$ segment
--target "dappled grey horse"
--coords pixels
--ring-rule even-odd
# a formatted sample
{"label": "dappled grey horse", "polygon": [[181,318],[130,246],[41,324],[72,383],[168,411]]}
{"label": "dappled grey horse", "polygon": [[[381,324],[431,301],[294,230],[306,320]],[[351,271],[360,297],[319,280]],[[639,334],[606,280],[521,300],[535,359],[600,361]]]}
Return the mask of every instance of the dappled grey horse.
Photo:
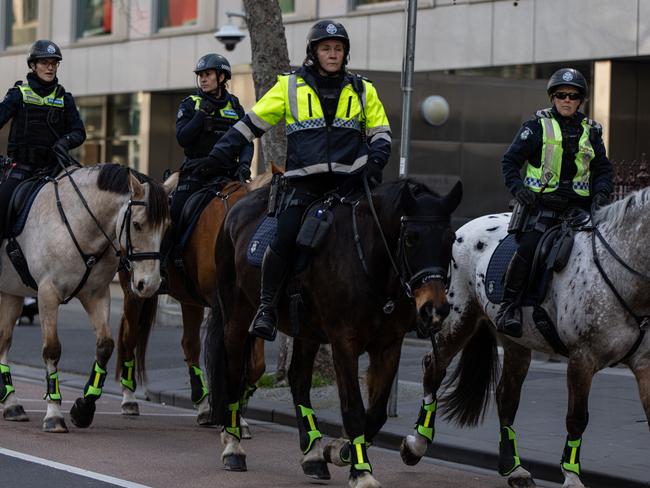
{"label": "dappled grey horse", "polygon": [[[595,225],[588,223],[576,234],[571,256],[565,267],[554,275],[542,306],[555,326],[567,357],[568,410],[566,417],[567,436],[561,460],[561,468],[565,478],[564,487],[582,488],[580,456],[582,437],[588,422],[588,397],[595,372],[619,362],[629,367],[636,378],[646,416],[650,421],[650,340],[645,333],[650,315],[650,247],[647,242],[650,231],[650,189],[644,189],[598,211],[593,218]],[[498,305],[489,301],[486,291],[486,270],[496,247],[505,236],[510,213],[477,218],[458,230],[453,250],[454,263],[448,294],[452,310],[436,337],[437,352],[425,358],[424,389],[425,396],[415,432],[404,439],[401,452],[406,464],[416,464],[434,437],[434,422],[437,405],[437,394],[452,358],[462,349],[461,361],[450,381],[453,387],[440,399],[448,418],[466,426],[476,425],[481,420],[498,374],[498,359],[494,323]],[[503,370],[495,393],[500,423],[499,470],[512,487],[535,487],[531,474],[523,468],[518,454],[514,424],[521,390],[531,359],[531,350],[549,353],[555,352],[533,323],[533,307],[523,307],[523,338],[517,339],[501,336],[503,348]]]}
{"label": "dappled grey horse", "polygon": [[143,297],[154,295],[160,284],[159,261],[160,242],[170,220],[166,190],[159,184],[120,165],[105,164],[92,167],[67,170],[64,174],[44,185],[36,196],[22,232],[15,240],[24,255],[29,271],[21,277],[5,252],[7,241],[2,242],[0,256],[0,400],[5,420],[26,421],[28,416],[17,400],[11,378],[8,356],[14,326],[20,314],[24,296],[33,295],[37,289],[43,344],[42,355],[47,369],[46,412],[42,429],[47,432],[68,432],[60,409],[61,397],[57,367],[61,354],[61,347],[57,333],[57,318],[59,305],[74,297],[78,298],[88,314],[96,335],[96,359],[82,397],[78,398],[70,413],[73,424],[85,428],[92,422],[96,401],[101,394],[106,372],[106,367],[114,346],[109,325],[110,285],[120,263],[130,269],[131,285],[134,292]]}

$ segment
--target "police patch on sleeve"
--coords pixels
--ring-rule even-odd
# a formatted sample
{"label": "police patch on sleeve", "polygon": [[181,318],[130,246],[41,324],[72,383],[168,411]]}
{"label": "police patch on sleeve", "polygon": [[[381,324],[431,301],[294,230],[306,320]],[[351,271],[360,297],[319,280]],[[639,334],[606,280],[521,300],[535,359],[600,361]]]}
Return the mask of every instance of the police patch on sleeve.
{"label": "police patch on sleeve", "polygon": [[520,137],[520,139],[523,140],[527,140],[527,139],[532,133],[531,129],[527,127],[521,132]]}
{"label": "police patch on sleeve", "polygon": [[184,113],[182,108],[180,108],[177,113],[177,119],[181,118],[182,117]]}

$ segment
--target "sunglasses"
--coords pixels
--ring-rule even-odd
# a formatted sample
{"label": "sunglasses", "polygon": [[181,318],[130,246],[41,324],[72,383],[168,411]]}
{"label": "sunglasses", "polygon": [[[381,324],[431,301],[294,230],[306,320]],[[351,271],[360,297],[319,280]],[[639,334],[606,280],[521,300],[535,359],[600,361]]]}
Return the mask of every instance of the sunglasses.
{"label": "sunglasses", "polygon": [[557,92],[556,91],[553,95],[555,99],[556,98],[560,100],[564,100],[568,98],[573,101],[578,100],[580,100],[582,97],[580,93],[579,93]]}

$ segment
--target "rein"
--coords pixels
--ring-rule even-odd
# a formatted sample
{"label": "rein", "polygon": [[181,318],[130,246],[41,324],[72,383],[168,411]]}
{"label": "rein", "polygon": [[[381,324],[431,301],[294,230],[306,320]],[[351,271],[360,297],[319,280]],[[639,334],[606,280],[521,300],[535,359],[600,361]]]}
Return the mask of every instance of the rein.
{"label": "rein", "polygon": [[623,358],[614,364],[627,360],[635,353],[643,340],[646,332],[650,325],[650,316],[640,316],[635,313],[619,292],[607,275],[598,257],[596,245],[596,238],[598,238],[607,251],[617,262],[634,275],[650,283],[650,276],[641,273],[629,266],[613,249],[595,225],[592,232],[592,249],[594,262],[603,279],[626,312],[634,318],[639,328],[639,334],[636,341],[631,348]]}

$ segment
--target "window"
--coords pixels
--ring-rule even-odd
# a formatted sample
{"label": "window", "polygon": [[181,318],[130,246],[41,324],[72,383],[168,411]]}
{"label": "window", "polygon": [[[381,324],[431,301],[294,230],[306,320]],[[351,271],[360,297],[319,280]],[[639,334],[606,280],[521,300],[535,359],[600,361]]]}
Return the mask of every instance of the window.
{"label": "window", "polygon": [[77,38],[84,38],[111,34],[112,30],[112,0],[77,0],[77,11],[78,23]]}
{"label": "window", "polygon": [[283,14],[290,13],[294,13],[295,11],[295,0],[279,0],[279,4],[282,12]]}
{"label": "window", "polygon": [[6,46],[13,46],[29,44],[36,40],[38,20],[38,0],[7,0],[6,5],[6,17],[7,21],[6,28]]}
{"label": "window", "polygon": [[158,0],[158,8],[157,15],[159,28],[172,27],[178,27],[192,25],[196,25],[197,21],[197,0]]}
{"label": "window", "polygon": [[118,95],[78,97],[76,101],[86,129],[87,139],[81,147],[74,150],[73,155],[83,164],[95,164],[108,161],[125,165],[138,169],[140,156],[140,115],[141,105],[137,94],[120,94]]}

